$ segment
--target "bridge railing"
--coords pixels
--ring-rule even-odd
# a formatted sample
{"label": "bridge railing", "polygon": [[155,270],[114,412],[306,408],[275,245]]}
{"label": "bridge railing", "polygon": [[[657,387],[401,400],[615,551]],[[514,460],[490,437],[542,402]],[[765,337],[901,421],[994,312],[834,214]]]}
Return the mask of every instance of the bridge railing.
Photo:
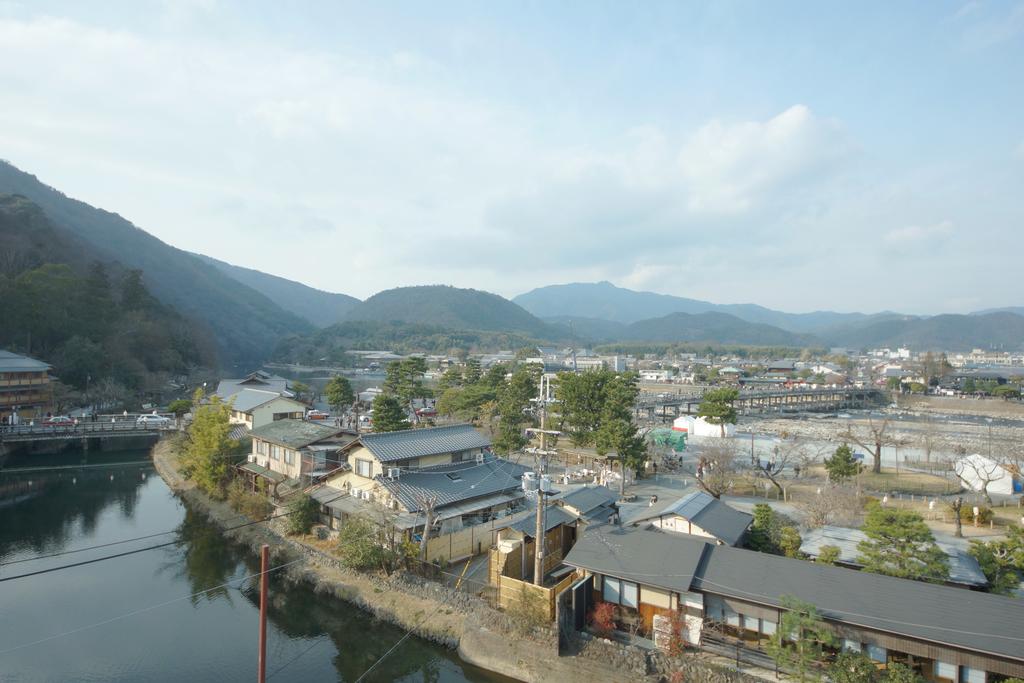
{"label": "bridge railing", "polygon": [[42,425],[42,421],[32,421],[15,425],[0,425],[0,440],[6,437],[48,436],[47,435],[64,437],[78,435],[82,436],[111,434],[163,432],[177,429],[177,423],[172,416],[169,422],[161,424],[138,423],[138,416],[126,418],[122,416],[107,416],[106,421],[99,415],[95,421],[80,418],[77,424]]}

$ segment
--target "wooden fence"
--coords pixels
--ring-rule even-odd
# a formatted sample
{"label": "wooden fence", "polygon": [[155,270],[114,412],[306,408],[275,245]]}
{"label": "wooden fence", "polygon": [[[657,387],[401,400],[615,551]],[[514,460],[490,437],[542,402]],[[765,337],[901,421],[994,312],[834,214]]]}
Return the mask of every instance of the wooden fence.
{"label": "wooden fence", "polygon": [[506,576],[501,576],[499,580],[497,600],[499,606],[503,609],[508,609],[524,599],[543,601],[547,606],[549,620],[555,620],[555,603],[558,595],[576,580],[577,576],[574,572],[566,576],[553,586],[549,587],[539,586]]}

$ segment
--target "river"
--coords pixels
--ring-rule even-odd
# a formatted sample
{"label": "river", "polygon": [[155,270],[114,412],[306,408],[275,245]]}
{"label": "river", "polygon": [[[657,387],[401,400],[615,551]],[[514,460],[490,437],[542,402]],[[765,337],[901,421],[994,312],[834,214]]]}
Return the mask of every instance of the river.
{"label": "river", "polygon": [[[82,453],[12,458],[0,474],[0,579],[179,539],[179,544],[114,559],[0,583],[0,682],[40,681],[227,682],[256,680],[258,580],[249,577],[258,571],[258,559],[224,539],[204,516],[181,503],[146,461],[146,451],[100,455],[89,453],[89,467],[18,473],[10,470],[20,466],[79,465]],[[268,627],[268,681],[354,681],[403,636],[404,631],[378,621],[340,600],[314,594],[307,586],[285,587],[280,580],[271,580]],[[463,663],[454,652],[411,637],[364,680],[499,683],[506,679]],[[175,532],[131,543],[30,561],[23,560],[171,530]]]}

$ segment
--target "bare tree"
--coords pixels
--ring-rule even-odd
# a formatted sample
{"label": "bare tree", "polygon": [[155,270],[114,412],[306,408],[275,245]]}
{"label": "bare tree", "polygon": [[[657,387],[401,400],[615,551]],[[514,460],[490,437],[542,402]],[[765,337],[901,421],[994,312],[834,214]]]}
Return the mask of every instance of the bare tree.
{"label": "bare tree", "polygon": [[891,444],[892,440],[887,434],[890,422],[887,418],[877,424],[873,418],[869,418],[865,432],[858,433],[850,426],[840,436],[844,439],[851,441],[871,452],[873,459],[872,472],[881,474],[881,453],[883,446]]}
{"label": "bare tree", "polygon": [[987,488],[994,482],[1006,476],[1006,471],[1002,464],[979,455],[962,457],[957,460],[954,467],[957,475],[970,489],[981,492],[988,504],[992,505],[992,499]]}
{"label": "bare tree", "polygon": [[758,475],[768,480],[777,490],[780,495],[784,494],[784,489],[779,480],[786,467],[789,465],[789,460],[793,453],[788,449],[780,449],[777,444],[770,452],[767,458],[760,457],[756,457],[752,465]]}
{"label": "bare tree", "polygon": [[720,438],[715,443],[703,446],[699,455],[695,474],[698,485],[717,500],[732,487],[739,470],[736,460],[736,450],[732,442]]}
{"label": "bare tree", "polygon": [[420,550],[421,560],[427,562],[427,552],[430,533],[435,521],[436,515],[435,509],[437,501],[437,496],[422,491],[415,494],[414,498],[418,506],[423,513],[425,518],[424,528],[421,538]]}
{"label": "bare tree", "polygon": [[804,513],[804,524],[812,528],[835,524],[843,526],[852,525],[856,523],[862,510],[862,500],[856,491],[846,486],[831,484],[826,484],[808,498],[797,503],[797,507]]}
{"label": "bare tree", "polygon": [[936,426],[934,418],[929,417],[925,419],[923,429],[917,442],[920,447],[924,452],[926,462],[930,463],[933,451],[941,449],[945,445],[945,441],[941,436]]}

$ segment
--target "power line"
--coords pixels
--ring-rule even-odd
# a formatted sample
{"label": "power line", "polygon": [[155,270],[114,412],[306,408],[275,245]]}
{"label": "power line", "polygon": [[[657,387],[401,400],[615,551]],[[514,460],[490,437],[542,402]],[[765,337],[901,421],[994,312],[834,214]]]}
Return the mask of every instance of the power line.
{"label": "power line", "polygon": [[269,680],[299,659],[307,654],[314,649],[328,638],[326,634],[316,639],[309,647],[308,647],[290,659],[267,675],[267,680]]}
{"label": "power line", "polygon": [[[237,580],[232,580],[197,592],[175,598],[161,603],[136,610],[107,619],[43,638],[32,642],[26,643],[0,651],[0,655],[6,654],[81,632],[166,606],[188,599],[194,598],[219,589],[231,586]],[[304,557],[268,569],[267,573],[273,572],[304,561]],[[238,580],[240,586],[245,581],[261,576],[260,572],[243,577]]]}

